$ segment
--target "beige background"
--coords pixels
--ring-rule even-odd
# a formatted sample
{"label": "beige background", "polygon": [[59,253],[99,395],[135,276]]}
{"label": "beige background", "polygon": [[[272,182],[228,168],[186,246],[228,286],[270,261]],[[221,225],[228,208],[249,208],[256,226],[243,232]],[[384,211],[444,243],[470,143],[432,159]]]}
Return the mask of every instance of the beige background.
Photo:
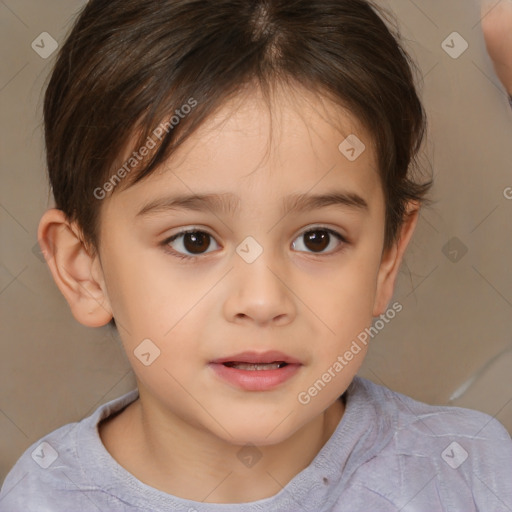
{"label": "beige background", "polygon": [[[430,118],[429,139],[425,148],[436,182],[433,194],[436,205],[423,211],[394,295],[404,308],[375,338],[360,375],[431,404],[455,404],[480,410],[498,418],[512,433],[512,242],[512,193],[512,112],[486,53],[480,26],[480,14],[476,0],[389,0],[389,4],[398,17],[408,48],[420,65],[424,81],[420,89]],[[0,197],[1,246],[0,259],[0,482],[24,450],[32,443],[54,429],[87,416],[101,404],[132,389],[136,383],[118,340],[108,328],[90,329],[77,324],[37,250],[36,232],[40,215],[50,204],[46,181],[41,126],[42,89],[55,54],[43,60],[30,45],[44,31],[61,43],[82,0],[0,0],[1,75],[0,79],[2,187]],[[441,43],[456,30],[470,46],[457,60],[447,55]]]}

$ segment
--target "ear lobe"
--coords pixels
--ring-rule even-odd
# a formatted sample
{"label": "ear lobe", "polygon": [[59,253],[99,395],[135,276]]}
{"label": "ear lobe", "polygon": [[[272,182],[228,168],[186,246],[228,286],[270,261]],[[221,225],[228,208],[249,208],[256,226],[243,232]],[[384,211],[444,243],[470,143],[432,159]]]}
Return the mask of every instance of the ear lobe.
{"label": "ear lobe", "polygon": [[71,309],[73,315],[81,324],[91,327],[103,326],[112,319],[112,311],[108,297],[98,255],[90,255],[82,240],[79,228],[73,223],[69,223],[63,211],[56,209],[50,209],[44,213],[39,224],[38,233],[38,241],[54,279],[58,287],[66,299]]}
{"label": "ear lobe", "polygon": [[398,239],[388,250],[383,253],[377,279],[377,286],[373,312],[374,317],[379,316],[385,312],[392,297],[394,292],[396,278],[406,249],[413,235],[419,217],[420,205],[416,202],[411,201],[407,208],[405,217],[399,233]]}

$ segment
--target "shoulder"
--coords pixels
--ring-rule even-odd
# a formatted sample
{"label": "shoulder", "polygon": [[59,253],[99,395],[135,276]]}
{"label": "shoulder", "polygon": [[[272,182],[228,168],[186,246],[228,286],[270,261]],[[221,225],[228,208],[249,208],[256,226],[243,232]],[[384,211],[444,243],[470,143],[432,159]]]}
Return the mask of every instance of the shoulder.
{"label": "shoulder", "polygon": [[372,407],[375,413],[387,417],[396,434],[407,433],[424,437],[443,437],[451,435],[477,442],[511,443],[511,436],[500,422],[488,414],[475,410],[452,406],[430,405],[360,377],[356,377],[353,384],[357,388],[359,396],[367,401]]}
{"label": "shoulder", "polygon": [[[373,419],[379,426],[381,439],[385,439],[378,453],[359,467],[356,473],[359,485],[396,504],[404,504],[406,495],[412,496],[418,493],[416,500],[425,500],[425,507],[438,510],[507,510],[506,505],[512,509],[512,439],[502,424],[494,418],[482,412],[458,407],[429,405],[357,376],[353,384],[354,394],[372,410]],[[446,503],[454,504],[451,509]],[[423,510],[420,505],[416,510]]]}
{"label": "shoulder", "polygon": [[[106,492],[90,478],[91,470],[88,463],[92,460],[100,460],[104,455],[97,431],[98,422],[134,399],[137,391],[132,391],[97,408],[94,413],[78,422],[66,424],[38,440],[26,449],[6,476],[0,491],[0,510],[7,512],[25,512],[35,510],[58,512],[72,510],[98,510],[94,503],[97,495],[98,502],[103,503],[106,498],[100,496]],[[101,471],[101,464],[95,471]]]}
{"label": "shoulder", "polygon": [[[12,512],[37,509],[58,511],[63,509],[53,503],[57,496],[68,489],[71,479],[76,479],[76,458],[74,453],[77,423],[71,423],[61,427],[40,439],[28,447],[9,472],[3,483],[0,493],[0,509]],[[66,474],[70,480],[66,481]]]}

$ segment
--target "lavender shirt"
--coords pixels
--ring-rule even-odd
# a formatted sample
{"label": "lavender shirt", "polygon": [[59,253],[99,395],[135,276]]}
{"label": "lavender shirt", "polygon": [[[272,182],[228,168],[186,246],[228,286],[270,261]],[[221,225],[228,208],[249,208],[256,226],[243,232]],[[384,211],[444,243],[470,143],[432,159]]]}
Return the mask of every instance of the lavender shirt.
{"label": "lavender shirt", "polygon": [[346,393],[346,411],[334,433],[308,467],[301,471],[277,494],[269,498],[242,504],[211,504],[186,500],[165,493],[142,483],[117,463],[105,449],[98,434],[97,425],[100,420],[123,408],[137,398],[138,391],[134,390],[101,406],[90,416],[79,422],[66,425],[49,434],[29,447],[8,474],[0,492],[0,512],[117,512],[123,511],[242,512],[271,511],[294,512],[386,512],[390,511],[417,512],[458,511],[512,512],[512,439],[498,421],[483,413],[461,408],[432,406],[419,402],[356,376]]}

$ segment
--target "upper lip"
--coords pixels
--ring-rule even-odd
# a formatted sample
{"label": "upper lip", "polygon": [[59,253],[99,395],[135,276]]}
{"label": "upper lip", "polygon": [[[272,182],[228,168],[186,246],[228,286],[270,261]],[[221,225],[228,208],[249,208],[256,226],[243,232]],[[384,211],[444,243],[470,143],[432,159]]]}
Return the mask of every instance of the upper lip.
{"label": "upper lip", "polygon": [[284,362],[290,364],[302,364],[299,360],[281,352],[272,350],[272,351],[261,352],[249,351],[244,352],[221,358],[216,359],[210,362],[212,363],[221,364],[228,362],[234,362],[256,364],[260,364],[278,362]]}

